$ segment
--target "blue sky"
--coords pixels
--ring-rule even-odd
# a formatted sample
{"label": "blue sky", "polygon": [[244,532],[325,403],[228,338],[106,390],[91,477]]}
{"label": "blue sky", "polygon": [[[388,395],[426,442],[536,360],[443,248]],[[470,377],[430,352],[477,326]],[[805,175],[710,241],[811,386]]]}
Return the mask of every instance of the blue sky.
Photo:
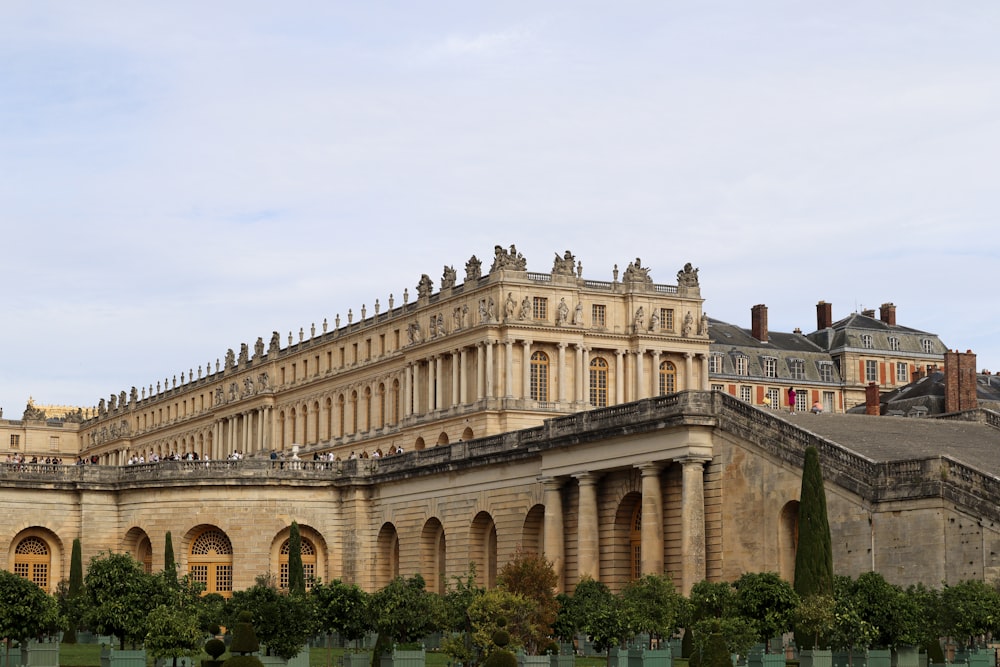
{"label": "blue sky", "polygon": [[439,281],[443,264],[463,267],[469,256],[490,257],[494,244],[517,244],[532,271],[549,271],[554,253],[571,249],[583,263],[585,278],[605,280],[639,254],[658,282],[670,282],[685,261],[699,267],[709,315],[749,327],[751,305],[768,304],[771,330],[815,329],[815,302],[832,301],[835,318],[893,301],[900,324],[938,334],[949,347],[978,353],[980,367],[1000,371],[999,233],[995,231],[1000,123],[1000,4],[921,2],[372,2],[63,3],[9,0],[0,5],[0,276],[4,293],[0,347],[0,403],[7,418],[18,418],[29,396],[41,403],[95,405],[100,398],[194,369],[273,331],[295,331],[415,288],[422,272]]}

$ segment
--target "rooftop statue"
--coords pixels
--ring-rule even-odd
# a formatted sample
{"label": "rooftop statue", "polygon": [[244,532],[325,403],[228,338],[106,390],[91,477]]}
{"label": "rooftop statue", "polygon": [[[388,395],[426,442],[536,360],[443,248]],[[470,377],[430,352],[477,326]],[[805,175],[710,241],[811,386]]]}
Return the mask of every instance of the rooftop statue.
{"label": "rooftop statue", "polygon": [[444,266],[441,282],[441,290],[452,288],[455,286],[457,277],[455,269],[451,266]]}
{"label": "rooftop statue", "polygon": [[466,273],[465,282],[468,283],[478,281],[481,277],[481,261],[473,254],[466,264]]}
{"label": "rooftop statue", "polygon": [[678,286],[689,287],[695,287],[699,286],[698,269],[691,266],[693,265],[689,262],[684,265],[682,270],[678,271],[677,276],[677,282]]}
{"label": "rooftop statue", "polygon": [[643,283],[652,284],[653,282],[649,274],[649,268],[641,266],[641,260],[638,256],[634,262],[629,264],[625,270],[623,277],[623,282],[628,283]]}
{"label": "rooftop statue", "polygon": [[427,274],[422,274],[421,278],[417,286],[418,298],[425,298],[430,296],[433,291],[433,282]]}
{"label": "rooftop statue", "polygon": [[495,255],[494,262],[490,270],[491,273],[498,270],[526,271],[526,261],[522,254],[517,251],[515,245],[511,244],[509,252],[498,245],[495,246]]}
{"label": "rooftop statue", "polygon": [[30,396],[22,417],[23,420],[39,421],[43,421],[46,419],[46,415],[45,411],[38,408],[33,404],[33,400]]}
{"label": "rooftop statue", "polygon": [[561,258],[556,252],[552,271],[552,275],[561,275],[575,277],[577,274],[575,256],[567,249]]}

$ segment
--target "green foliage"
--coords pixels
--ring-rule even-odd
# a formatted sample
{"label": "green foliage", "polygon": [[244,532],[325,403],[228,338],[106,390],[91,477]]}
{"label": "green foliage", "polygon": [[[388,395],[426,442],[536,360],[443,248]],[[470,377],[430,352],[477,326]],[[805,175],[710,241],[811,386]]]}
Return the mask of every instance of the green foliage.
{"label": "green foliage", "polygon": [[311,593],[317,612],[317,618],[320,631],[336,633],[348,641],[358,641],[373,629],[369,606],[370,596],[356,585],[344,583],[338,579],[326,584],[319,583],[312,589]]}
{"label": "green foliage", "polygon": [[151,611],[147,620],[147,633],[144,643],[146,649],[155,659],[166,658],[197,657],[200,653],[203,636],[199,628],[196,610],[190,606],[174,606],[162,605]]}
{"label": "green foliage", "polygon": [[629,583],[621,593],[629,610],[629,615],[633,620],[633,630],[637,633],[647,633],[650,637],[650,649],[654,640],[669,639],[677,629],[683,606],[682,598],[675,588],[669,576],[659,575],[647,575]]}
{"label": "green foliage", "polygon": [[[558,599],[560,607],[554,628],[558,636],[564,639],[571,639],[578,631],[586,633],[594,642],[594,636],[604,634],[596,626],[595,611],[601,607],[613,604],[611,592],[606,585],[587,576],[581,579],[576,586],[572,596],[560,595]],[[602,644],[597,650],[604,651],[606,647]]]}
{"label": "green foliage", "polygon": [[790,630],[792,625],[792,615],[799,603],[799,598],[789,583],[773,572],[745,573],[733,584],[736,590],[735,607],[739,615],[750,622],[754,627],[758,641],[767,645],[770,639]]}
{"label": "green foliage", "polygon": [[171,532],[167,531],[165,536],[164,557],[164,572],[169,582],[176,582],[177,578],[177,569],[172,542]]}
{"label": "green foliage", "polygon": [[72,545],[69,584],[64,590],[61,581],[57,589],[57,597],[66,630],[63,639],[64,643],[75,644],[77,639],[76,634],[82,620],[84,611],[83,586],[82,550],[79,538],[74,538]]}
{"label": "green foliage", "polygon": [[32,582],[7,570],[0,570],[0,637],[22,640],[42,635],[57,627],[59,618],[59,607],[55,600]]}
{"label": "green foliage", "polygon": [[985,639],[987,634],[996,632],[1000,626],[1000,593],[982,581],[968,580],[952,586],[945,586],[940,592],[940,605],[943,631],[948,635],[970,647]]}
{"label": "green foliage", "polygon": [[498,573],[498,586],[535,602],[535,607],[530,616],[530,632],[520,637],[521,644],[529,655],[538,654],[542,645],[552,633],[552,626],[556,619],[558,610],[555,589],[558,579],[551,562],[536,554],[518,549],[511,560]]}
{"label": "green foliage", "polygon": [[447,636],[442,642],[441,651],[456,661],[465,664],[471,663],[474,657],[472,635],[473,629],[468,611],[475,599],[484,593],[485,589],[477,585],[475,562],[470,562],[466,574],[453,577],[453,586],[449,586],[443,597],[444,607],[444,618],[443,629],[459,634]]}
{"label": "green foliage", "polygon": [[79,538],[74,538],[72,545],[68,596],[75,597],[82,594],[84,584],[83,580],[82,551],[81,544]]}
{"label": "green foliage", "polygon": [[265,646],[269,655],[276,655],[287,660],[296,656],[309,638],[319,630],[315,606],[311,597],[280,592],[267,577],[259,578],[255,585],[242,591],[235,592],[229,604],[230,616],[245,611],[250,613],[258,640]]}
{"label": "green foliage", "polygon": [[221,655],[226,652],[225,642],[222,640],[214,637],[207,641],[203,648],[204,652],[214,660],[218,660]]}
{"label": "green foliage", "polygon": [[692,646],[689,664],[693,667],[731,667],[730,654],[746,655],[751,647],[757,642],[757,630],[749,620],[738,616],[729,615],[720,617],[714,616],[707,616],[695,622],[691,628]]}
{"label": "green foliage", "polygon": [[94,557],[90,562],[84,582],[89,603],[85,619],[91,628],[100,634],[115,636],[119,641],[119,648],[124,649],[126,640],[134,643],[145,637],[147,632],[146,623],[149,613],[165,599],[164,591],[159,590],[155,579],[145,573],[142,565],[129,555],[106,552]]}
{"label": "green foliage", "polygon": [[703,580],[694,584],[689,595],[689,607],[690,621],[694,622],[709,618],[720,618],[732,616],[737,613],[735,591],[731,584],[724,582],[710,582]]}
{"label": "green foliage", "polygon": [[259,651],[259,642],[252,621],[253,617],[250,611],[245,610],[240,612],[234,625],[232,630],[233,636],[230,649],[233,654],[239,654],[243,655],[253,653]]}
{"label": "green foliage", "polygon": [[824,646],[834,628],[836,599],[831,595],[814,594],[802,599],[793,616],[793,621],[796,637],[803,637],[806,646],[813,648]]}
{"label": "green foliage", "polygon": [[517,667],[518,663],[517,658],[514,653],[507,650],[497,649],[490,653],[490,654],[482,664],[482,667]]}
{"label": "green foliage", "polygon": [[223,667],[263,667],[261,661],[256,656],[250,655],[234,655],[223,662]]}
{"label": "green foliage", "polygon": [[398,577],[385,587],[372,595],[371,604],[373,624],[376,629],[398,643],[412,643],[442,628],[446,615],[443,601],[438,595],[426,591],[424,579],[418,574],[409,579]]}
{"label": "green foliage", "polygon": [[[802,600],[814,596],[833,596],[833,571],[832,542],[827,512],[826,494],[817,449],[811,446],[806,449],[802,478],[798,516],[798,542],[796,552],[794,579],[794,590]],[[823,641],[817,636],[797,631],[795,637],[796,644],[801,648],[811,649],[817,641]]]}
{"label": "green foliage", "polygon": [[858,648],[868,647],[877,635],[877,629],[861,614],[861,606],[853,593],[853,583],[849,577],[835,575],[834,579],[835,609],[835,620],[833,632],[830,637],[833,648],[848,651]]}
{"label": "green foliage", "polygon": [[509,647],[513,650],[525,647],[525,642],[537,636],[538,632],[533,623],[536,609],[536,601],[501,588],[494,588],[475,598],[468,611],[473,629],[472,642],[486,656],[499,648],[493,639],[502,628],[509,638]]}
{"label": "green foliage", "polygon": [[219,626],[225,617],[227,600],[217,593],[212,593],[200,596],[197,607],[199,620],[199,627],[203,629],[207,634],[215,635],[219,634],[220,630]]}
{"label": "green foliage", "polygon": [[300,530],[297,522],[293,521],[290,528],[288,565],[289,569],[289,592],[298,595],[305,595],[305,582],[304,571],[301,552],[301,539]]}

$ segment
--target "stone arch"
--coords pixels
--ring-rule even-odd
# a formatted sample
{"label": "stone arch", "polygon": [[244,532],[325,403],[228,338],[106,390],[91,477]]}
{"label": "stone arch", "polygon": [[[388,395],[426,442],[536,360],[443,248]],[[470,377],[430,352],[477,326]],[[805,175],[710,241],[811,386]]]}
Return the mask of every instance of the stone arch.
{"label": "stone arch", "polygon": [[525,518],[522,528],[521,544],[524,551],[530,552],[538,554],[543,554],[544,548],[544,523],[545,507],[541,504],[536,504],[530,508]]}
{"label": "stone arch", "polygon": [[64,578],[62,567],[63,557],[63,549],[61,541],[54,532],[39,526],[31,526],[19,532],[9,545],[8,562],[12,564],[12,569],[14,573],[36,583],[40,588],[49,593],[54,592],[56,584]]}
{"label": "stone arch", "polygon": [[436,445],[445,445],[449,444],[449,438],[446,432],[442,431],[439,435]]}
{"label": "stone arch", "polygon": [[469,560],[476,563],[477,583],[488,588],[495,588],[497,576],[497,536],[496,525],[491,515],[487,512],[481,511],[474,518],[471,525],[469,548]]}
{"label": "stone arch", "polygon": [[399,553],[400,549],[399,538],[396,528],[392,523],[386,522],[379,531],[376,543],[375,563],[373,569],[376,590],[385,587],[395,578],[399,576]]}
{"label": "stone arch", "polygon": [[297,443],[298,419],[299,414],[296,407],[291,407],[289,413],[289,440],[288,445],[292,445]]}
{"label": "stone arch", "polygon": [[471,427],[466,427],[463,431],[461,438],[464,441],[468,441],[474,439],[474,433]]}
{"label": "stone arch", "polygon": [[422,437],[418,436],[415,441],[414,446],[414,450],[423,450],[425,447],[425,442]]}
{"label": "stone arch", "polygon": [[153,557],[153,553],[151,541],[147,533],[141,528],[137,527],[133,527],[126,532],[122,544],[123,548],[126,552],[131,554],[136,560],[142,564],[146,573],[152,573]]}
{"label": "stone arch", "polygon": [[610,545],[605,545],[605,555],[608,565],[607,584],[614,590],[620,590],[626,584],[642,575],[641,566],[641,507],[642,501],[641,492],[629,491],[620,500],[614,517],[613,534]]}
{"label": "stone arch", "polygon": [[324,411],[325,415],[324,420],[324,428],[323,439],[328,441],[333,438],[333,402],[332,397],[328,396],[324,399]]}
{"label": "stone arch", "polygon": [[799,517],[799,501],[793,500],[788,502],[782,507],[779,517],[778,551],[779,573],[783,579],[794,583],[795,563],[798,539]]}
{"label": "stone arch", "polygon": [[447,586],[446,557],[446,541],[444,529],[439,519],[432,517],[425,522],[421,535],[421,552],[420,571],[423,575],[430,591],[443,594]]}
{"label": "stone arch", "polygon": [[[328,559],[327,545],[321,534],[310,526],[300,524],[299,529],[302,546],[301,550],[303,566],[307,589],[311,589],[315,582],[322,578],[327,568]],[[289,526],[275,535],[271,543],[269,562],[271,566],[271,571],[278,572],[278,584],[281,589],[288,589],[288,574],[289,540],[291,530]]]}
{"label": "stone arch", "polygon": [[320,442],[321,438],[321,409],[319,400],[315,400],[313,403],[312,416],[312,439],[307,438],[307,444]]}
{"label": "stone arch", "polygon": [[284,410],[279,410],[277,417],[277,426],[278,440],[276,449],[283,450],[286,448],[286,414]]}
{"label": "stone arch", "polygon": [[215,525],[203,524],[189,530],[184,541],[189,545],[187,549],[188,572],[192,579],[205,585],[205,593],[217,593],[225,597],[231,597],[233,580],[233,549],[231,541],[227,534]]}

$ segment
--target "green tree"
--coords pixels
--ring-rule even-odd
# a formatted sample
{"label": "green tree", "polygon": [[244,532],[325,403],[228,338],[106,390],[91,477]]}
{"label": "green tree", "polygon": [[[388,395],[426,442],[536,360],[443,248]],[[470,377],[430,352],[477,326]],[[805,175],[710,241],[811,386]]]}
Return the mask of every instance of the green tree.
{"label": "green tree", "polygon": [[710,582],[703,580],[693,585],[685,607],[684,621],[686,625],[685,643],[689,645],[691,667],[727,667],[730,654],[746,655],[750,648],[757,640],[758,630],[753,623],[739,614],[736,591],[731,584],[724,582]]}
{"label": "green tree", "polygon": [[[473,629],[473,644],[484,655],[488,657],[500,648],[508,648],[512,650],[523,649],[527,650],[526,643],[537,635],[537,628],[533,625],[537,606],[535,601],[520,594],[499,587],[490,590],[475,598],[469,609],[469,614]],[[495,639],[501,635],[507,643],[506,647],[499,645]]]}
{"label": "green tree", "polygon": [[386,586],[372,595],[371,602],[373,624],[380,634],[402,644],[414,644],[427,635],[442,628],[445,617],[445,610],[443,602],[440,597],[426,590],[424,579],[418,574],[409,579],[398,577]]}
{"label": "green tree", "polygon": [[[310,593],[316,608],[319,629],[325,633],[337,633],[345,641],[356,642],[365,636],[372,628],[369,606],[369,595],[355,584],[347,584],[338,579],[326,584],[320,583],[313,587]],[[328,644],[328,663],[330,648]]]}
{"label": "green tree", "polygon": [[288,566],[289,570],[288,579],[289,592],[293,594],[304,595],[306,590],[305,580],[301,549],[302,545],[301,540],[300,530],[297,522],[292,521],[290,529],[289,544],[289,553]]}
{"label": "green tree", "polygon": [[[877,629],[862,615],[862,607],[854,593],[853,581],[849,577],[834,575],[834,596],[836,601],[835,608],[834,628],[830,637],[833,648],[847,651],[851,656],[855,648],[867,648],[877,636]],[[849,656],[849,665],[853,661]]]}
{"label": "green tree", "polygon": [[249,612],[259,641],[265,646],[268,655],[275,655],[287,660],[296,657],[305,643],[319,628],[315,606],[311,597],[284,593],[277,589],[272,578],[262,575],[257,578],[254,586],[234,593],[229,606],[229,616],[238,618],[241,612]]}
{"label": "green tree", "polygon": [[453,577],[453,586],[449,586],[443,597],[445,612],[444,629],[456,633],[442,640],[441,650],[456,661],[465,664],[472,662],[474,648],[472,638],[473,627],[469,614],[469,610],[476,598],[485,593],[485,589],[476,583],[476,569],[474,561],[470,562],[465,575]]}
{"label": "green tree", "polygon": [[[826,494],[817,449],[811,446],[806,448],[801,485],[798,518],[798,542],[796,552],[794,579],[794,590],[802,600],[814,596],[833,596],[833,573],[832,542],[827,512]],[[822,643],[826,640],[796,629],[795,641],[800,648],[809,649],[818,641]]]}
{"label": "green tree", "polygon": [[659,575],[645,575],[639,579],[631,582],[624,588],[622,594],[634,623],[634,631],[649,634],[650,648],[654,645],[654,641],[669,639],[676,631],[681,614],[682,598],[675,588],[669,576]]}
{"label": "green tree", "polygon": [[154,579],[145,573],[143,566],[129,554],[106,552],[94,557],[89,564],[85,580],[85,586],[89,603],[86,619],[91,628],[102,634],[114,636],[119,640],[119,648],[124,649],[127,640],[135,644],[146,636],[146,621],[149,614],[162,600],[162,595],[156,588]]}
{"label": "green tree", "polygon": [[61,585],[57,588],[57,596],[61,614],[65,620],[66,631],[63,638],[64,643],[75,644],[77,640],[77,632],[83,617],[85,600],[83,596],[83,573],[81,544],[79,538],[74,538],[72,545],[70,568],[70,575],[68,585],[64,591]]}
{"label": "green tree", "polygon": [[990,633],[996,632],[1000,623],[1000,593],[980,580],[967,580],[952,586],[947,585],[941,590],[940,597],[942,616],[942,625],[946,634],[970,647],[975,646]]}
{"label": "green tree", "polygon": [[810,648],[820,648],[824,646],[824,642],[828,642],[835,624],[836,599],[831,595],[814,594],[802,599],[793,616],[793,623],[795,628],[796,636],[802,636]]}
{"label": "green tree", "polygon": [[499,571],[497,579],[498,586],[534,601],[535,605],[530,621],[531,632],[521,638],[523,647],[529,655],[538,654],[552,632],[552,626],[556,619],[558,608],[555,592],[555,588],[558,579],[551,562],[537,554],[518,549],[511,560]]}
{"label": "green tree", "polygon": [[203,642],[203,635],[198,625],[197,609],[189,606],[160,605],[151,611],[147,620],[147,632],[144,642],[144,646],[155,659],[172,658],[172,664],[176,667],[178,658],[186,657],[195,658],[200,654]]}
{"label": "green tree", "polygon": [[791,629],[792,616],[800,600],[791,585],[774,572],[744,573],[734,584],[736,591],[735,605],[737,613],[752,624],[758,639],[769,650],[769,640]]}
{"label": "green tree", "polygon": [[164,557],[164,571],[170,582],[176,582],[177,578],[177,569],[172,542],[172,536],[170,531],[167,531],[165,536]]}
{"label": "green tree", "polygon": [[0,637],[7,638],[9,651],[9,640],[24,640],[43,635],[57,627],[59,618],[59,609],[55,599],[47,594],[33,582],[6,570],[0,570]]}

